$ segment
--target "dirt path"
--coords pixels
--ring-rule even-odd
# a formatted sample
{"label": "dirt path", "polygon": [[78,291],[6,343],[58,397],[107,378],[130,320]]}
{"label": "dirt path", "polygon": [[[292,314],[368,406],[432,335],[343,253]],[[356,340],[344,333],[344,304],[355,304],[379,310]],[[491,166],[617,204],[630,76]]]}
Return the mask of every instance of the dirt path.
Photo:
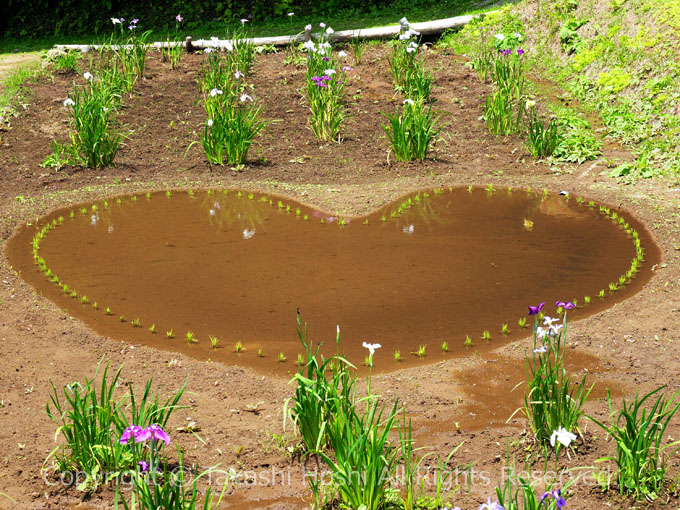
{"label": "dirt path", "polygon": [[23,66],[36,65],[40,62],[40,52],[26,52],[28,53],[6,54],[0,55],[0,95],[4,90],[4,81],[9,75],[17,69]]}

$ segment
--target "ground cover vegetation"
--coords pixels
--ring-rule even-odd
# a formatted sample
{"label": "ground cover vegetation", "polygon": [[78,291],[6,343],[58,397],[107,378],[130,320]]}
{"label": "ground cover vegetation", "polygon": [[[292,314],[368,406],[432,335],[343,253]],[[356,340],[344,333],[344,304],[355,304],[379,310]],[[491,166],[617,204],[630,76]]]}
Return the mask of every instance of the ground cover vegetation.
{"label": "ground cover vegetation", "polygon": [[[622,2],[562,1],[526,2],[514,8],[503,8],[502,12],[471,24],[460,33],[451,36],[450,42],[457,50],[472,54],[476,51],[479,29],[502,34],[519,32],[525,38],[525,59],[531,61],[536,73],[561,84],[563,99],[580,102],[583,112],[596,112],[602,118],[602,126],[593,126],[608,138],[631,147],[635,155],[634,161],[612,161],[609,175],[626,180],[664,175],[676,178],[680,174],[678,108],[680,98],[674,85],[680,70],[674,54],[679,35],[677,21],[678,3],[637,0]],[[575,122],[556,110],[557,123],[567,128],[572,141],[563,143],[563,148],[579,146],[576,162],[597,155],[597,146],[583,121]],[[557,157],[566,159],[560,149]]]}

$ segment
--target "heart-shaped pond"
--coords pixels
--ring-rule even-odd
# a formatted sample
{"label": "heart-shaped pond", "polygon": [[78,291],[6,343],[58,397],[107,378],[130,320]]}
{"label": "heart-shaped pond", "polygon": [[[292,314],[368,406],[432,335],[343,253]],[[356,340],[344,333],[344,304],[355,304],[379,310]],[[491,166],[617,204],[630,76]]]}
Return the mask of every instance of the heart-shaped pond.
{"label": "heart-shaped pond", "polygon": [[[362,219],[342,219],[276,197],[237,191],[177,191],[114,198],[58,211],[19,231],[8,244],[8,256],[15,269],[42,293],[103,334],[126,341],[139,342],[199,357],[246,365],[268,372],[291,372],[302,349],[295,332],[296,308],[300,308],[311,338],[324,344],[325,352],[335,352],[336,324],[342,328],[341,350],[354,363],[361,366],[367,353],[361,342],[380,343],[383,347],[375,356],[376,370],[396,369],[404,364],[429,362],[476,349],[489,349],[508,339],[529,333],[532,324],[519,325],[529,305],[547,302],[546,314],[555,314],[555,300],[575,300],[578,306],[570,317],[591,313],[630,295],[645,282],[660,253],[644,229],[634,219],[591,202],[541,192],[471,189],[438,189],[411,195]],[[423,358],[413,354],[426,345]],[[210,337],[218,339],[217,348],[211,347]],[[193,344],[186,340],[189,332],[193,333]],[[393,358],[399,349],[401,364]]]}

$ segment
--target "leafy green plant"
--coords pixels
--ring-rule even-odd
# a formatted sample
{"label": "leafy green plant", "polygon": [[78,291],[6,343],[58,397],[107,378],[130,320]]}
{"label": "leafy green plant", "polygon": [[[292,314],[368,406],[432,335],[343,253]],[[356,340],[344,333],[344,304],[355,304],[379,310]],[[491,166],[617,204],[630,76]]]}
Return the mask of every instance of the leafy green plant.
{"label": "leafy green plant", "polygon": [[96,82],[90,73],[85,73],[85,77],[88,83],[81,87],[75,85],[72,95],[63,104],[70,109],[72,130],[70,135],[71,141],[70,147],[57,143],[53,144],[53,154],[46,159],[45,165],[54,165],[67,164],[74,165],[85,164],[90,167],[96,168],[111,165],[122,141],[122,133],[111,125],[111,112],[118,101],[109,89],[100,81]]}
{"label": "leafy green plant", "polygon": [[544,323],[548,328],[539,327],[536,320],[533,335],[533,351],[526,359],[527,379],[523,411],[538,442],[543,445],[549,441],[557,450],[571,442],[572,431],[579,431],[578,421],[582,413],[582,409],[592,389],[586,385],[586,374],[580,381],[574,382],[564,367],[564,350],[566,341],[567,315],[565,312],[562,325],[555,325],[558,320],[545,316]]}
{"label": "leafy green plant", "polygon": [[383,124],[383,128],[392,146],[392,151],[398,161],[424,160],[429,147],[439,131],[434,127],[440,116],[433,114],[431,105],[425,108],[422,101],[416,101],[406,98],[401,112],[397,111],[394,115],[383,114],[389,120],[389,125]]}
{"label": "leafy green plant", "polygon": [[209,335],[209,338],[211,346],[212,349],[216,349],[218,346],[219,341],[218,337],[211,335]]}
{"label": "leafy green plant", "polygon": [[[93,379],[86,379],[83,384],[77,382],[67,385],[60,391],[51,380],[52,392],[46,406],[47,415],[58,425],[57,434],[63,436],[65,443],[55,448],[46,459],[54,458],[59,472],[73,471],[84,471],[86,478],[79,486],[79,490],[92,490],[100,482],[101,474],[114,475],[135,465],[137,460],[119,440],[125,428],[131,423],[142,427],[154,424],[165,426],[172,412],[178,408],[178,403],[186,386],[165,401],[161,401],[159,393],[151,393],[152,381],[146,383],[141,399],[137,400],[131,384],[128,396],[117,400],[115,393],[121,373],[120,367],[109,381],[108,375],[109,365],[104,366],[99,391],[95,382],[98,378],[100,363]],[[126,413],[129,408],[130,420]]]}
{"label": "leafy green plant", "polygon": [[513,103],[509,96],[498,90],[488,95],[486,99],[483,117],[487,124],[488,129],[491,134],[495,136],[505,136],[513,133],[517,131],[520,124],[522,111],[518,108],[517,114],[513,114]]}
{"label": "leafy green plant", "polygon": [[[616,457],[607,457],[601,460],[613,460],[617,467],[617,475],[620,493],[632,493],[639,497],[645,497],[652,500],[657,498],[665,483],[667,467],[667,458],[665,450],[680,443],[678,440],[662,447],[665,430],[680,406],[680,401],[676,401],[678,395],[675,391],[668,400],[661,391],[666,387],[662,386],[640,397],[637,392],[634,399],[629,405],[624,399],[622,409],[614,411],[610,394],[608,391],[608,400],[611,424],[608,426],[591,416],[587,417],[599,426],[616,441]],[[649,408],[644,407],[649,400]]]}
{"label": "leafy green plant", "polygon": [[350,68],[344,65],[339,71],[334,57],[323,54],[311,54],[308,59],[308,65],[306,77],[307,81],[307,94],[311,115],[311,125],[317,139],[323,141],[332,141],[337,139],[347,114],[344,104],[344,97],[347,78],[346,73]]}
{"label": "leafy green plant", "polygon": [[[242,94],[237,100],[242,104],[238,104],[233,100],[212,111],[212,116],[207,119],[200,141],[205,153],[206,157],[211,164],[242,164],[246,162],[248,153],[254,138],[269,122],[260,119],[262,106],[248,106],[242,103],[248,101],[253,102],[252,98],[246,94]],[[191,146],[196,142],[192,142]]]}
{"label": "leafy green plant", "polygon": [[[314,348],[307,336],[307,326],[302,326],[300,315],[297,315],[297,334],[306,354],[306,363],[301,364],[298,373],[290,380],[297,384],[295,395],[284,403],[284,429],[287,419],[292,422],[301,436],[307,451],[314,451],[328,445],[329,441],[327,434],[328,425],[343,409],[351,404],[355,389],[355,382],[348,370],[355,367],[338,355],[325,359],[319,352],[319,347]],[[340,334],[339,328],[336,337],[336,345],[339,345]]]}
{"label": "leafy green plant", "polygon": [[536,111],[535,104],[533,101],[527,101],[525,106],[526,110],[527,126],[527,141],[529,149],[533,156],[538,157],[546,157],[552,155],[558,146],[562,141],[562,131],[556,118],[548,119],[547,124],[540,120]]}

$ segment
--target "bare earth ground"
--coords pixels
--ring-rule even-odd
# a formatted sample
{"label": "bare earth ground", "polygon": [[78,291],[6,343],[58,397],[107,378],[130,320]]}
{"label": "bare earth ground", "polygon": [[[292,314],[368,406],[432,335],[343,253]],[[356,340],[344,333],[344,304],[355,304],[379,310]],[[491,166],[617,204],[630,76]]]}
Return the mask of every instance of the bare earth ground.
{"label": "bare earth ground", "polygon": [[[18,226],[59,206],[110,195],[180,186],[241,188],[278,193],[323,210],[360,216],[410,191],[437,186],[474,184],[564,190],[626,209],[646,224],[664,253],[647,287],[631,298],[570,326],[569,342],[573,352],[592,362],[586,368],[628,396],[666,383],[671,390],[679,388],[680,271],[678,267],[680,196],[677,182],[657,181],[625,186],[603,176],[605,158],[626,157],[624,150],[611,145],[602,159],[579,166],[553,168],[532,162],[519,138],[492,138],[479,119],[485,88],[458,58],[433,51],[426,57],[437,78],[434,94],[437,108],[448,113],[441,121],[445,133],[425,163],[397,164],[388,155],[380,111],[392,111],[402,98],[393,94],[383,48],[371,46],[352,75],[348,98],[351,112],[342,144],[319,145],[307,125],[307,109],[303,99],[304,69],[282,65],[283,54],[259,56],[250,79],[267,118],[282,120],[268,127],[250,153],[251,163],[240,172],[207,166],[197,145],[184,155],[204,119],[196,81],[201,56],[188,56],[174,72],[163,66],[154,54],[146,76],[129,99],[119,120],[133,131],[119,155],[117,166],[103,170],[73,169],[51,170],[38,166],[50,150],[50,140],[67,136],[68,118],[62,103],[78,75],[60,76],[36,85],[31,105],[7,132],[0,133],[0,204],[2,245]],[[46,456],[54,449],[55,426],[44,413],[51,380],[58,386],[92,376],[99,359],[123,367],[123,380],[139,388],[150,377],[167,394],[188,379],[189,392],[182,402],[189,407],[173,415],[172,429],[193,420],[200,425],[202,442],[192,435],[173,432],[173,440],[185,449],[187,462],[204,468],[217,464],[241,472],[241,482],[230,485],[226,508],[306,508],[309,501],[301,463],[276,446],[271,433],[282,434],[282,405],[293,389],[287,380],[101,337],[39,295],[12,271],[3,257],[0,267],[0,445],[0,491],[14,500],[0,498],[0,508],[71,508],[83,495],[40,471]],[[374,377],[374,390],[389,398],[398,397],[413,418],[418,444],[445,454],[463,441],[452,463],[474,463],[475,476],[468,494],[466,480],[459,479],[461,491],[451,501],[463,508],[476,508],[492,491],[504,465],[507,437],[520,465],[531,444],[522,432],[527,423],[518,417],[503,425],[521,400],[521,390],[509,392],[523,374],[523,354],[531,344],[529,338],[500,347],[490,355],[455,359]],[[629,508],[634,502],[600,490],[591,478],[573,485],[569,508]],[[590,466],[614,449],[600,431],[584,420],[585,442],[571,458],[560,456],[559,465],[569,467]],[[102,488],[77,508],[112,508],[112,491]],[[456,420],[473,411],[478,419],[477,430],[456,430]],[[603,398],[593,398],[585,410],[601,418],[607,413]],[[667,431],[669,438],[680,438],[679,417]],[[676,477],[680,456],[671,454],[671,476]],[[665,497],[650,507],[667,507]],[[283,335],[295,335],[293,321]],[[680,503],[671,495],[670,508],[677,508]],[[261,402],[256,413],[246,406]],[[559,260],[545,262],[559,267]]]}

